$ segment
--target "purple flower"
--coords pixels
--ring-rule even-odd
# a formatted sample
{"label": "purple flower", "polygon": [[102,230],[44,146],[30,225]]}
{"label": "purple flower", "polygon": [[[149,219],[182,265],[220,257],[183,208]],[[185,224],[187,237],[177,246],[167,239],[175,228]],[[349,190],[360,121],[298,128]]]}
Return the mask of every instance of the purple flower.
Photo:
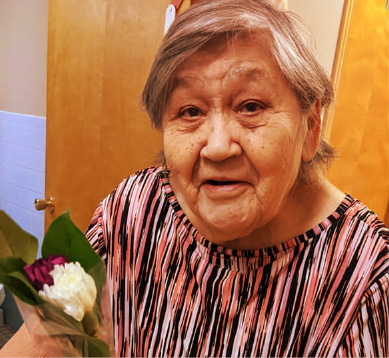
{"label": "purple flower", "polygon": [[54,268],[54,266],[58,265],[62,265],[68,262],[67,256],[62,255],[51,255],[46,258],[36,260],[33,264],[27,265],[23,268],[26,273],[28,278],[34,287],[38,290],[42,290],[44,284],[53,285],[53,278],[50,273]]}

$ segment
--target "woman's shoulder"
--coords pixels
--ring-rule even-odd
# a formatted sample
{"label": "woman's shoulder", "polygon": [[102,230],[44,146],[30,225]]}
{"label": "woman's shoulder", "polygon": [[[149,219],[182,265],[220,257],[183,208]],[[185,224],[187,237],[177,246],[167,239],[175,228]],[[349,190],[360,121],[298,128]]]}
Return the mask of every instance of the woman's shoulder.
{"label": "woman's shoulder", "polygon": [[[128,214],[128,212],[134,209],[137,210],[141,206],[139,202],[149,199],[153,196],[156,196],[162,187],[162,178],[165,170],[161,167],[150,167],[136,172],[121,181],[115,189],[100,202],[92,218],[90,226],[95,226],[98,223],[109,222],[118,217],[122,218],[124,214]],[[90,232],[90,227],[88,229]]]}
{"label": "woman's shoulder", "polygon": [[151,168],[146,168],[135,173],[122,180],[116,188],[104,199],[105,207],[107,208],[111,205],[117,202],[121,202],[129,200],[138,200],[146,197],[149,195],[155,194],[155,188],[161,187],[163,174],[164,170],[162,167],[149,167]]}
{"label": "woman's shoulder", "polygon": [[[150,167],[138,171],[130,175],[126,178],[122,180],[119,184],[113,191],[115,194],[118,190],[122,193],[128,192],[132,189],[137,186],[147,186],[147,184],[153,183],[160,180],[162,172],[165,170],[161,167]],[[109,195],[112,196],[112,193]]]}
{"label": "woman's shoulder", "polygon": [[353,228],[353,231],[357,234],[359,231],[364,232],[368,232],[372,236],[376,236],[382,238],[388,245],[389,235],[389,230],[383,221],[379,218],[377,214],[361,201],[352,197],[349,193],[341,205],[340,211],[341,210],[343,205],[344,216],[340,218],[342,226],[348,225],[349,229]]}
{"label": "woman's shoulder", "polygon": [[377,214],[361,201],[347,194],[343,201],[332,215],[325,221],[326,227],[322,232],[327,238],[329,243],[334,249],[338,249],[344,257],[348,257],[349,253],[354,252],[361,260],[365,259],[370,262],[384,254],[389,261],[389,230],[383,221],[379,218]]}
{"label": "woman's shoulder", "polygon": [[150,215],[153,210],[153,205],[149,204],[161,199],[163,178],[167,177],[166,170],[160,167],[151,167],[139,171],[122,180],[116,188],[100,203],[95,212],[86,233],[88,239],[93,247],[104,257],[106,250],[108,238],[115,230],[115,228],[122,228],[118,231],[126,231],[129,225],[133,225],[134,220]]}
{"label": "woman's shoulder", "polygon": [[339,246],[340,241],[343,248],[349,245],[361,245],[368,244],[371,240],[378,240],[382,246],[388,246],[389,234],[389,230],[383,221],[379,218],[377,214],[361,201],[355,198],[351,195],[343,192],[340,204],[338,201],[336,208],[318,224],[306,232],[306,237],[317,237],[315,236],[327,237],[326,242],[330,245]]}
{"label": "woman's shoulder", "polygon": [[328,231],[329,235],[333,236],[334,249],[339,253],[338,258],[343,257],[344,261],[351,270],[352,266],[361,275],[363,271],[366,276],[370,276],[370,283],[379,277],[386,276],[385,280],[388,280],[389,268],[389,230],[384,223],[379,218],[376,213],[367,207],[364,203],[348,194],[338,209],[339,214]]}

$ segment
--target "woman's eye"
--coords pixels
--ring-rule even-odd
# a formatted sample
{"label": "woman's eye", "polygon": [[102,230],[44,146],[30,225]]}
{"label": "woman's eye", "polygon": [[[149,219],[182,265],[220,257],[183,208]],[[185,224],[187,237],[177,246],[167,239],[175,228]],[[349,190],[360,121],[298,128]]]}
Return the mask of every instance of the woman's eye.
{"label": "woman's eye", "polygon": [[189,108],[185,108],[180,112],[180,116],[186,118],[192,118],[200,116],[201,113],[199,109],[195,107],[187,107]]}
{"label": "woman's eye", "polygon": [[257,102],[252,101],[244,103],[241,107],[240,106],[239,112],[247,114],[251,114],[256,113],[261,110],[264,109],[264,105]]}

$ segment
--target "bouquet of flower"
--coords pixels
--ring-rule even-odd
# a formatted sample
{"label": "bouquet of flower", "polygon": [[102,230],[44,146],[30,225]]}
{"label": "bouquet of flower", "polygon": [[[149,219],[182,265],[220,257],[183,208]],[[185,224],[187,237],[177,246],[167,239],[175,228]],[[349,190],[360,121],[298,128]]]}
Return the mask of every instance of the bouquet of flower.
{"label": "bouquet of flower", "polygon": [[36,260],[38,241],[35,237],[24,231],[4,212],[0,210],[0,281],[13,293],[26,325],[32,337],[49,356],[62,356],[106,357],[115,355],[113,343],[112,322],[108,289],[106,283],[105,264],[92,248],[84,235],[73,223],[68,212],[61,215],[49,227],[42,244],[42,258]]}

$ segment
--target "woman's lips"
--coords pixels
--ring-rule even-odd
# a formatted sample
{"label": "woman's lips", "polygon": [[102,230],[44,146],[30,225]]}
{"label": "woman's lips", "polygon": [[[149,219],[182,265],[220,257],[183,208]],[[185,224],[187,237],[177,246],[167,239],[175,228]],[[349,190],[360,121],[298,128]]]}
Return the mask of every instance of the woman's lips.
{"label": "woman's lips", "polygon": [[207,181],[210,185],[221,186],[233,184],[235,184],[240,181],[227,180],[223,181],[213,180],[209,180]]}
{"label": "woman's lips", "polygon": [[201,186],[201,190],[203,190],[208,197],[215,199],[232,199],[238,196],[243,193],[243,191],[247,189],[249,183],[244,181],[234,180],[217,180],[211,179],[203,182]]}

